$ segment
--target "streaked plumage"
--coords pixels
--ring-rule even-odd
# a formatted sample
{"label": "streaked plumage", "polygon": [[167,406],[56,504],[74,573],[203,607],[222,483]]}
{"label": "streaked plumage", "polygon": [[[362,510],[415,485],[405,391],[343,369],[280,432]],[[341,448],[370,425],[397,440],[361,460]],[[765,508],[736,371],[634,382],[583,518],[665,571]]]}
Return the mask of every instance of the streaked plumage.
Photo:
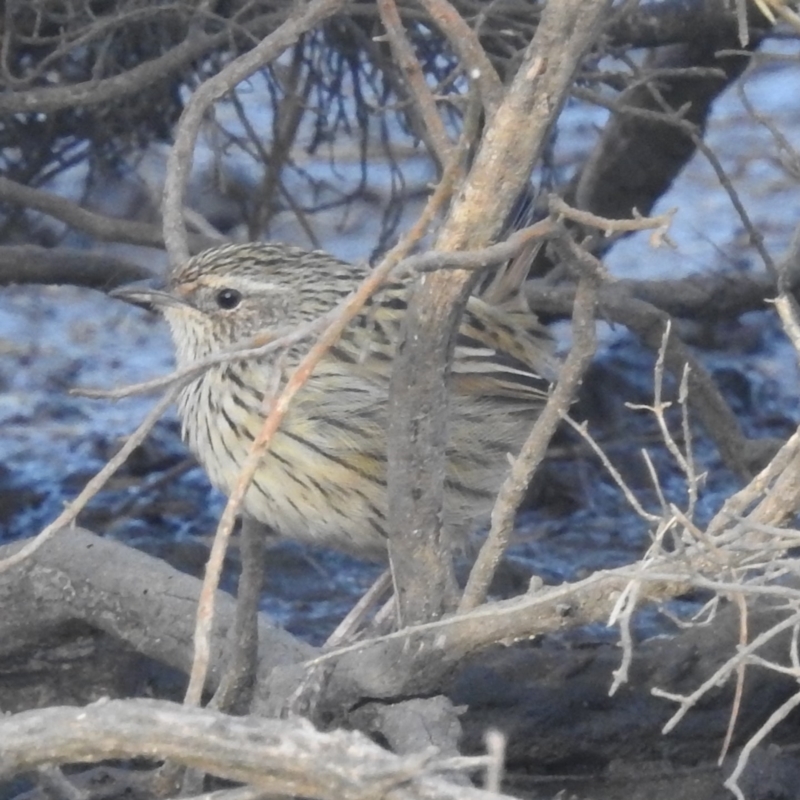
{"label": "streaked plumage", "polygon": [[[386,557],[386,445],[388,387],[396,340],[405,308],[407,289],[402,282],[387,284],[356,317],[295,398],[246,494],[243,511],[290,538],[334,547],[370,558]],[[484,517],[507,470],[507,454],[517,452],[546,398],[552,365],[546,333],[529,313],[492,308],[476,297],[468,303],[459,332],[452,374],[445,518],[447,529],[458,535]],[[342,262],[323,252],[310,252],[282,244],[251,244],[216,247],[191,259],[171,276],[168,294],[131,292],[129,299],[150,302],[162,311],[170,326],[180,366],[271,329],[283,331],[320,317],[353,291],[368,269]],[[257,359],[236,360],[211,368],[182,391],[178,404],[185,438],[216,486],[228,494],[263,419],[265,402],[276,385],[276,370],[290,371],[307,348],[307,344]]]}

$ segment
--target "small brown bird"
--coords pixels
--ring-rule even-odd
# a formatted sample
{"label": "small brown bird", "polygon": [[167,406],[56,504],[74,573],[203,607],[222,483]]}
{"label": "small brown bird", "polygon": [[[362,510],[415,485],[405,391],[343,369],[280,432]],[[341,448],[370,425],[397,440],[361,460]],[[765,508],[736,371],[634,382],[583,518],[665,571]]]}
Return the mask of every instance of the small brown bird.
{"label": "small brown bird", "polygon": [[[408,289],[401,281],[386,284],[365,306],[319,364],[294,399],[258,469],[244,501],[243,511],[288,538],[333,547],[367,558],[386,559],[388,386]],[[463,537],[486,516],[507,470],[509,454],[516,454],[545,401],[554,367],[547,334],[530,313],[497,308],[471,297],[460,325],[452,370],[445,492],[445,527],[450,536]],[[116,297],[161,311],[169,324],[180,368],[208,355],[251,341],[256,334],[283,332],[320,317],[353,291],[369,269],[340,261],[328,254],[279,244],[252,243],[217,247],[192,258],[170,276],[167,291],[120,289]],[[255,358],[235,359],[212,367],[182,390],[178,403],[184,438],[207,472],[212,483],[226,494],[230,493],[246,455],[263,422],[275,385],[298,363],[307,345]]]}

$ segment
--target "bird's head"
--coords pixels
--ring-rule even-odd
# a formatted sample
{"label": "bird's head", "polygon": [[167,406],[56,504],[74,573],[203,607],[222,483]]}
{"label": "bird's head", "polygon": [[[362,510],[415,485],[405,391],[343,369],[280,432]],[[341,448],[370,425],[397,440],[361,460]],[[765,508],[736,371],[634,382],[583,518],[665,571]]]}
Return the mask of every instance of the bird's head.
{"label": "bird's head", "polygon": [[242,343],[273,334],[290,332],[302,323],[312,321],[331,309],[354,288],[363,273],[361,268],[339,261],[326,253],[273,243],[227,244],[205,251],[187,261],[171,274],[164,289],[129,287],[114,290],[112,296],[162,313],[169,324],[181,365]]}

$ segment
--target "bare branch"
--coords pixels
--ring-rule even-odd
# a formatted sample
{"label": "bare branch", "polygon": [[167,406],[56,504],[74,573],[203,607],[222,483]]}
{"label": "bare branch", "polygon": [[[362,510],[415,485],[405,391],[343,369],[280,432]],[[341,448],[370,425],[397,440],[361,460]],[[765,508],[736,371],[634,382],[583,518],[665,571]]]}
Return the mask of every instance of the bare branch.
{"label": "bare branch", "polygon": [[276,29],[251,50],[235,59],[215,75],[207,80],[195,91],[182,113],[174,134],[174,144],[169,153],[164,190],[163,211],[164,239],[172,264],[183,263],[189,257],[184,218],[184,203],[186,184],[192,167],[196,139],[205,116],[211,105],[233,89],[238,84],[275,59],[307,30],[331,16],[344,6],[346,0],[314,0],[306,5],[295,6],[291,15]]}
{"label": "bare branch", "polygon": [[378,7],[395,60],[405,77],[406,87],[419,116],[418,134],[429,143],[431,153],[441,167],[453,161],[454,145],[447,132],[437,109],[435,100],[411,45],[406,35],[394,0],[378,0]]}
{"label": "bare branch", "polygon": [[[5,177],[0,176],[0,201],[11,203],[38,211],[53,217],[80,231],[103,241],[111,241],[162,249],[164,245],[164,233],[158,225],[111,217],[87,210],[70,200],[39,189],[24,186]],[[201,234],[193,233],[188,235],[188,241],[191,252],[195,253],[220,244],[220,240]]]}
{"label": "bare branch", "polygon": [[[77,527],[66,529],[38,549],[34,555],[14,569],[0,573],[0,596],[4,611],[0,621],[0,655],[7,657],[31,643],[40,643],[47,638],[47,631],[61,630],[78,621],[125,643],[135,651],[187,674],[192,662],[193,617],[201,586],[200,580],[175,569],[162,560],[115,541]],[[265,682],[276,667],[299,662],[312,656],[317,651],[271,623],[262,612],[258,617],[259,633],[258,682]],[[235,599],[220,590],[217,599],[218,626],[214,629],[209,687],[216,690],[225,669],[226,653],[235,619]],[[0,547],[0,557],[5,561],[22,550],[26,542],[18,542]]]}
{"label": "bare branch", "polygon": [[[440,529],[444,487],[445,434],[448,402],[447,379],[458,318],[476,278],[463,271],[420,276],[412,293],[404,321],[401,343],[393,368],[390,391],[389,497],[390,556],[404,624],[435,618],[449,608],[456,598],[451,573],[443,573],[442,564],[452,559]],[[598,23],[610,3],[605,0],[548,4],[516,75],[494,117],[489,122],[465,185],[455,200],[444,228],[437,241],[437,248],[448,252],[485,246],[497,235],[515,200],[525,186],[583,55],[595,39]],[[425,358],[415,358],[414,342],[425,342]]]}
{"label": "bare branch", "polygon": [[0,573],[9,570],[28,558],[50,539],[75,521],[79,513],[123,464],[134,449],[139,446],[151,429],[176,397],[181,386],[177,384],[160,399],[135,431],[128,438],[122,447],[84,487],[75,499],[50,523],[35,537],[27,542],[25,546],[16,553],[0,561]]}
{"label": "bare branch", "polygon": [[596,282],[592,276],[584,276],[578,286],[573,315],[573,343],[572,348],[560,371],[558,381],[536,423],[501,488],[492,512],[490,530],[471,572],[459,606],[459,612],[469,611],[484,602],[492,579],[511,537],[515,514],[533,473],[545,457],[548,445],[563,415],[567,412],[596,348],[595,327]]}
{"label": "bare branch", "polygon": [[486,53],[474,31],[467,24],[457,9],[447,0],[420,0],[420,3],[440,30],[446,37],[450,45],[457,54],[467,77],[478,86],[483,107],[488,118],[494,114],[503,98],[503,87],[496,70]]}
{"label": "bare branch", "polygon": [[152,272],[144,267],[108,254],[62,248],[53,249],[29,245],[0,246],[0,285],[23,284],[47,284],[79,286],[107,291],[129,282],[151,278]]}
{"label": "bare branch", "polygon": [[360,732],[319,733],[305,719],[277,720],[228,716],[214,710],[193,708],[155,700],[103,701],[85,708],[59,708],[29,711],[0,719],[0,738],[5,743],[0,758],[0,776],[7,778],[46,763],[92,762],[113,758],[169,759],[229,780],[246,783],[279,794],[338,800],[343,797],[385,797],[390,800],[499,800],[506,796],[458,785],[436,776],[438,772],[460,766],[472,769],[484,766],[485,759],[468,760],[458,765],[445,761],[438,763],[432,754],[426,753],[400,757],[381,748]]}

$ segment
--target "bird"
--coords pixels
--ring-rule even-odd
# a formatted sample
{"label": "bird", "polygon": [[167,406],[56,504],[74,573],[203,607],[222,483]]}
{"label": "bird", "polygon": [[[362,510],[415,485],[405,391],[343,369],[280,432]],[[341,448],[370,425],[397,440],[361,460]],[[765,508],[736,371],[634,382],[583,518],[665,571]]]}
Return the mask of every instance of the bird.
{"label": "bird", "polygon": [[[332,548],[369,560],[386,561],[388,544],[387,447],[389,382],[410,290],[411,278],[390,279],[370,298],[318,364],[295,397],[258,466],[241,510],[282,537]],[[490,304],[475,295],[468,300],[457,334],[449,386],[449,406],[444,505],[444,530],[451,542],[463,542],[490,510],[509,465],[509,458],[517,453],[545,403],[556,364],[548,332],[526,308]],[[164,289],[125,287],[114,290],[114,297],[161,313],[169,326],[179,368],[231,348],[299,329],[335,308],[368,275],[369,266],[344,262],[321,250],[312,251],[274,241],[221,245],[198,254],[170,272]],[[278,386],[298,363],[308,346],[297,343],[266,355],[230,358],[209,367],[181,390],[177,402],[183,437],[215,486],[229,496]]]}

